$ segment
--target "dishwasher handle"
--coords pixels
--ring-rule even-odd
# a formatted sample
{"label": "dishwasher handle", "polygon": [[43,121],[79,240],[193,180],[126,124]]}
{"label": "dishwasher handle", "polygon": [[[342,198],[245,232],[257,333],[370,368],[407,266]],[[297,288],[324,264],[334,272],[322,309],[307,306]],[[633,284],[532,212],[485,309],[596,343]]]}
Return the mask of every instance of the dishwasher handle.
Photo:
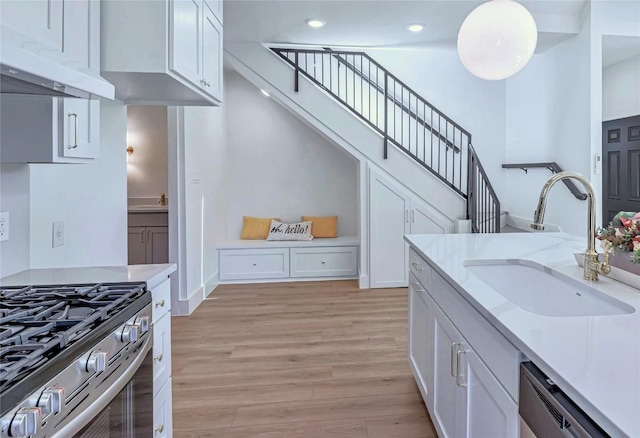
{"label": "dishwasher handle", "polygon": [[523,362],[520,367],[520,381],[519,414],[536,436],[546,438],[601,438],[610,437],[531,362]]}

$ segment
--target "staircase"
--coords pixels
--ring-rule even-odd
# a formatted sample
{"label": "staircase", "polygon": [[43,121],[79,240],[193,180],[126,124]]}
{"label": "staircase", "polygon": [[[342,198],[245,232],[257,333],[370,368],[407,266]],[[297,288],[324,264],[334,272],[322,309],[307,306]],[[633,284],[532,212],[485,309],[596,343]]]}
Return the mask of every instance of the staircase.
{"label": "staircase", "polygon": [[500,203],[473,147],[471,134],[423,98],[365,53],[361,52],[270,47],[272,51],[293,68],[294,90],[299,90],[301,76],[312,82],[380,135],[383,158],[387,159],[390,148],[397,148],[416,162],[450,189],[466,201],[466,212],[473,233],[500,232]]}

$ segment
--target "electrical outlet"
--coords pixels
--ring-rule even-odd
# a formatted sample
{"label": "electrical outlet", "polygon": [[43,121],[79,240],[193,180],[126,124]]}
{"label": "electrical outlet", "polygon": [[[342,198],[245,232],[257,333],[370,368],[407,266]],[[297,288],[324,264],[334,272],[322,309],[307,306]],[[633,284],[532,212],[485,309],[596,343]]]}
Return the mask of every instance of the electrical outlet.
{"label": "electrical outlet", "polygon": [[9,212],[0,212],[0,242],[8,241],[9,239]]}
{"label": "electrical outlet", "polygon": [[64,245],[64,221],[57,221],[52,223],[52,247],[58,247]]}

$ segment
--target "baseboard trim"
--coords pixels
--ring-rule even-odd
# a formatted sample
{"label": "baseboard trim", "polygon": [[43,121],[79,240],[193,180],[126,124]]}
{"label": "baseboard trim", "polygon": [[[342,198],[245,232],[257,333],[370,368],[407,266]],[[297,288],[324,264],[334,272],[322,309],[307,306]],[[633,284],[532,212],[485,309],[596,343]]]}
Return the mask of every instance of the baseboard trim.
{"label": "baseboard trim", "polygon": [[203,293],[205,289],[201,286],[191,293],[188,298],[183,300],[179,300],[178,305],[178,314],[181,316],[187,316],[191,314],[201,303],[204,299]]}
{"label": "baseboard trim", "polygon": [[360,275],[359,278],[359,288],[362,289],[368,289],[370,288],[370,284],[369,277],[368,275]]}
{"label": "baseboard trim", "polygon": [[205,280],[204,293],[204,298],[206,299],[220,283],[219,276],[219,271],[216,271],[206,282]]}
{"label": "baseboard trim", "polygon": [[222,285],[229,284],[248,284],[271,283],[279,283],[302,282],[315,282],[324,281],[347,280],[358,280],[358,277],[310,277],[308,278],[282,278],[264,279],[230,280],[220,280],[218,284]]}

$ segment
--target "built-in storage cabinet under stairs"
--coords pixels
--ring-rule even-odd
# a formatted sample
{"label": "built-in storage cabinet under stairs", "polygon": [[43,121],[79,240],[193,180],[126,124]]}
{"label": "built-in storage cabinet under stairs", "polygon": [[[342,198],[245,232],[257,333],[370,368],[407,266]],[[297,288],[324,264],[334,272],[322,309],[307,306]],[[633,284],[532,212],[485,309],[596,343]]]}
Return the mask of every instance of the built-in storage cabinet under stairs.
{"label": "built-in storage cabinet under stairs", "polygon": [[518,392],[519,352],[461,297],[415,252],[411,251],[411,265],[409,295],[409,363],[437,431],[441,437],[454,437],[458,436],[504,438],[518,436],[518,410],[516,401]]}
{"label": "built-in storage cabinet under stairs", "polygon": [[358,253],[359,243],[356,237],[340,237],[336,238],[321,238],[310,241],[286,241],[282,242],[241,240],[218,246],[219,256],[219,277],[222,282],[235,283],[249,282],[344,279],[357,278],[358,274]]}
{"label": "built-in storage cabinet under stairs", "polygon": [[408,246],[402,237],[406,234],[436,234],[453,232],[454,226],[452,221],[434,208],[410,193],[408,190],[380,171],[369,168],[369,194],[370,246],[370,262],[371,288],[400,287],[407,287],[408,259]]}

